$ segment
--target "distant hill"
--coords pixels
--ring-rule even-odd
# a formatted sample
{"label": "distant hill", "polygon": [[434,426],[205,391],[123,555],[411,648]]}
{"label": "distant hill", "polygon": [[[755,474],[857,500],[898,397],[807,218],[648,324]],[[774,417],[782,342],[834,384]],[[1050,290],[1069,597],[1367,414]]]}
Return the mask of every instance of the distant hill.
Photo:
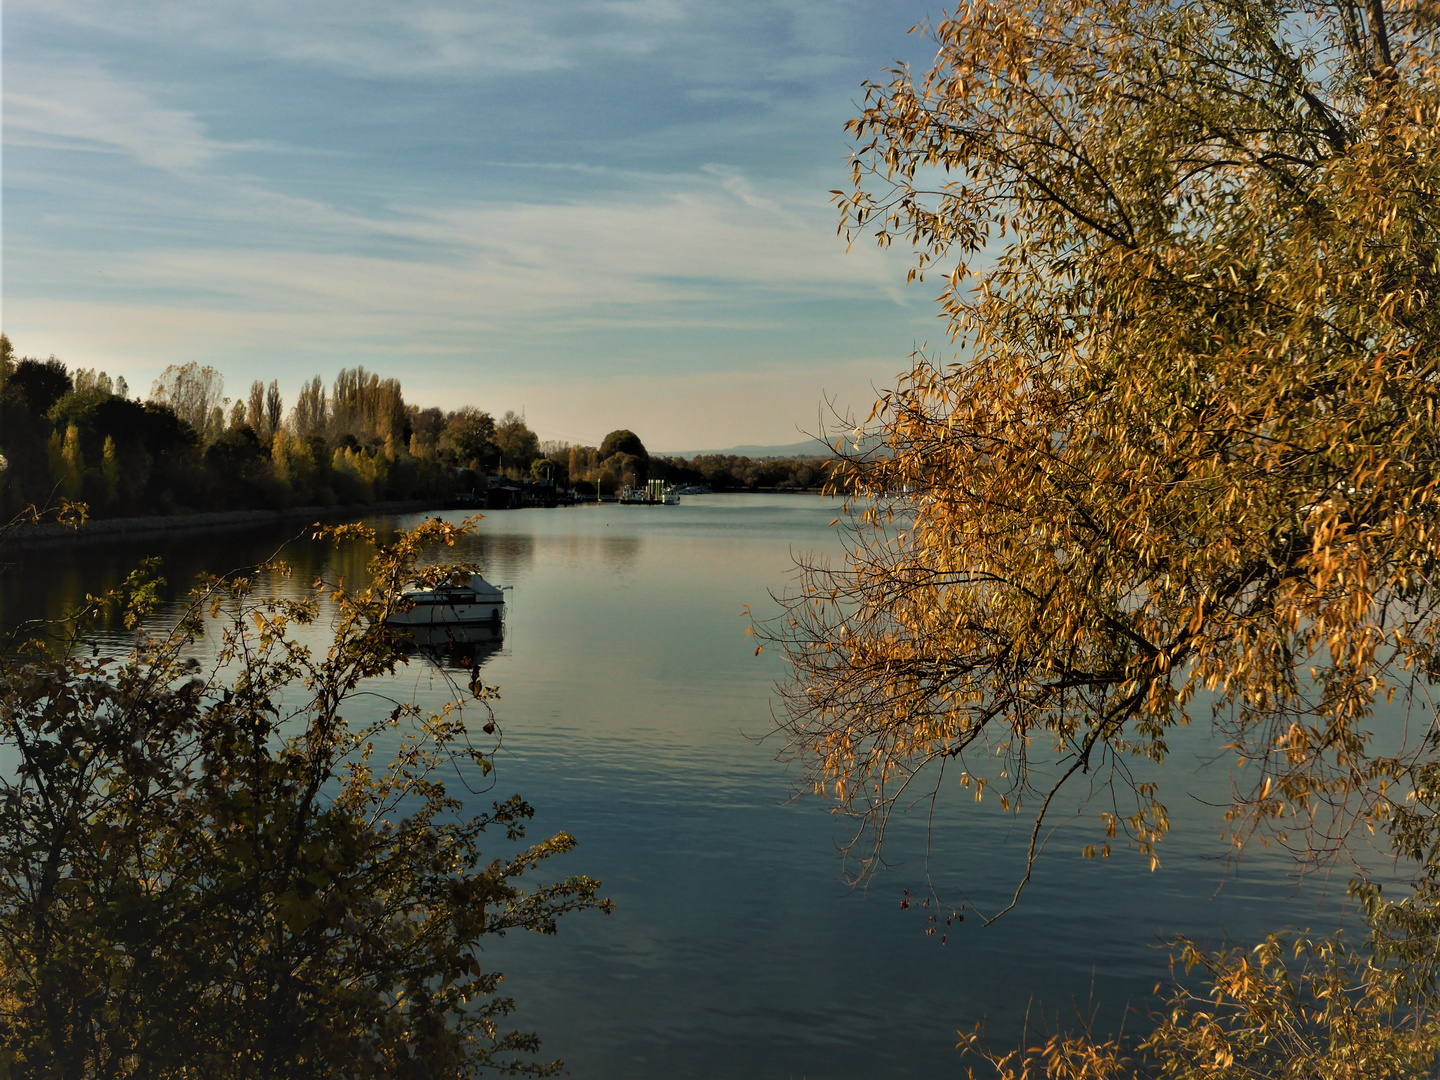
{"label": "distant hill", "polygon": [[803,441],[784,445],[743,445],[720,449],[692,450],[661,450],[652,452],[652,456],[691,458],[702,455],[730,455],[760,460],[771,458],[823,458],[831,456],[833,444],[813,437]]}

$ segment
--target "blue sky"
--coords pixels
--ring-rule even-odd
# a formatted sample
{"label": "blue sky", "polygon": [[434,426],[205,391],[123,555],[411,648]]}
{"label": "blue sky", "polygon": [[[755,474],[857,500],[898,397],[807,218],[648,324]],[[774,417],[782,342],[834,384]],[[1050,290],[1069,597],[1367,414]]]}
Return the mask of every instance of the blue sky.
{"label": "blue sky", "polygon": [[196,360],[221,369],[234,396],[256,379],[279,379],[288,402],[303,379],[357,364],[401,378],[409,401],[523,410],[541,437],[595,443],[612,427],[632,427],[655,449],[793,442],[816,425],[822,394],[864,411],[918,343],[942,341],[931,283],[904,286],[905,255],[858,244],[847,254],[826,192],[845,184],[849,145],[842,129],[866,80],[899,58],[923,66],[932,52],[909,26],[942,10],[902,4],[661,0],[391,0],[234,0],[7,0],[4,6],[4,327],[19,351],[107,369],[141,390],[168,364]]}

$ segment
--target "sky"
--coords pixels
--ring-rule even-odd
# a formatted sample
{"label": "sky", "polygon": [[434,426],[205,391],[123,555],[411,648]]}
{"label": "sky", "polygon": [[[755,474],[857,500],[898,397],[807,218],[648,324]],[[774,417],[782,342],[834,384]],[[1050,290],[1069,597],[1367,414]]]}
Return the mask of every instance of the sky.
{"label": "sky", "polygon": [[900,60],[924,70],[934,50],[909,27],[942,11],[913,4],[799,0],[229,0],[5,0],[3,15],[3,327],[19,352],[107,370],[143,392],[166,365],[196,361],[222,371],[228,395],[242,397],[253,379],[278,379],[288,405],[303,380],[357,365],[400,380],[411,403],[522,412],[540,437],[596,445],[609,429],[632,428],[653,450],[793,443],[822,423],[828,402],[864,414],[919,344],[944,345],[933,282],[905,286],[906,253],[839,238],[829,191],[847,185],[851,144],[843,130],[870,80]]}

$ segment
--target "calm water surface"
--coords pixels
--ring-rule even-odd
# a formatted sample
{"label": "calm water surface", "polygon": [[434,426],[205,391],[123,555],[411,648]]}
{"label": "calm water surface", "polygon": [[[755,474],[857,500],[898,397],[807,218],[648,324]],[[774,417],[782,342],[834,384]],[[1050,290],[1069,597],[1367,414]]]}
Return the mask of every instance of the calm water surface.
{"label": "calm water surface", "polygon": [[[1095,836],[1094,809],[1059,832],[1019,908],[986,929],[975,919],[927,937],[923,909],[901,910],[901,895],[924,890],[926,830],[919,813],[893,830],[887,870],[860,890],[845,884],[836,847],[846,828],[813,799],[791,800],[791,781],[768,739],[773,687],[784,661],[745,636],[742,606],[773,614],[768,592],[788,586],[795,552],[838,553],[833,504],[800,495],[687,498],[681,507],[592,507],[490,514],[458,556],[481,562],[490,581],[512,587],[503,647],[486,659],[482,676],[502,689],[496,796],[518,792],[538,808],[532,839],[563,828],[578,837],[579,849],[545,871],[597,876],[617,910],[568,917],[557,938],[511,937],[489,951],[519,1006],[515,1024],[541,1033],[547,1055],[562,1057],[577,1077],[934,1077],[962,1075],[954,1031],[986,1018],[995,1043],[1010,1045],[1028,1008],[1070,1019],[1093,998],[1110,1024],[1166,974],[1165,936],[1246,939],[1286,924],[1330,926],[1343,888],[1296,888],[1280,855],[1259,850],[1237,869],[1215,859],[1224,771],[1197,769],[1212,753],[1208,731],[1190,731],[1174,739],[1168,803],[1177,825],[1155,874],[1123,849],[1106,863],[1084,862],[1077,849]],[[225,571],[271,555],[286,532],[27,555],[0,578],[0,608],[6,620],[61,612],[85,594],[118,583],[141,554],[162,553],[172,582],[202,570]],[[992,908],[1015,882],[1028,833],[989,804],[976,806],[956,791],[934,822],[929,872],[940,889]],[[438,668],[419,659],[398,673],[390,692],[439,702],[447,690]],[[356,571],[357,554],[299,541],[286,550],[305,573]]]}

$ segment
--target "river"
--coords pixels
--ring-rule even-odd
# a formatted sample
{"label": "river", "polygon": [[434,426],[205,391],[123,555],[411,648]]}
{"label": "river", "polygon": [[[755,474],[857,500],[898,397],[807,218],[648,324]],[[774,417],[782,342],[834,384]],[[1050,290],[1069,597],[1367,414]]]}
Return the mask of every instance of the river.
{"label": "river", "polygon": [[[933,1077],[961,1075],[955,1032],[986,1018],[996,1044],[1012,1044],[1026,1011],[1068,1021],[1093,999],[1108,1026],[1167,974],[1163,938],[1183,933],[1217,943],[1292,924],[1330,928],[1344,883],[1296,888],[1283,854],[1257,849],[1236,867],[1224,861],[1215,802],[1226,790],[1225,764],[1201,768],[1214,755],[1212,735],[1199,727],[1176,735],[1168,801],[1177,826],[1154,873],[1122,846],[1108,862],[1081,860],[1081,841],[1096,839],[1095,806],[1058,832],[1019,908],[987,928],[974,918],[927,936],[925,909],[900,903],[925,891],[927,828],[923,813],[908,816],[890,835],[889,868],[859,889],[844,880],[837,848],[847,829],[813,798],[792,799],[792,782],[766,735],[783,656],[755,651],[741,610],[774,613],[770,592],[788,587],[796,552],[838,554],[834,504],[806,496],[721,495],[687,498],[680,507],[589,507],[492,513],[456,554],[483,563],[488,580],[511,587],[503,646],[487,657],[482,677],[500,688],[496,796],[519,792],[538,809],[531,837],[562,828],[579,838],[578,849],[542,871],[597,876],[616,911],[566,917],[557,937],[510,937],[490,950],[518,1004],[515,1026],[535,1031],[576,1077]],[[85,594],[118,583],[141,554],[160,553],[172,582],[250,564],[274,552],[288,532],[22,553],[0,578],[0,607],[6,620],[58,614]],[[930,826],[930,875],[942,892],[992,907],[1014,885],[1027,831],[994,806],[951,792]],[[438,668],[418,659],[397,673],[392,692],[437,700],[446,690]],[[287,548],[306,575],[356,557],[302,540]]]}

